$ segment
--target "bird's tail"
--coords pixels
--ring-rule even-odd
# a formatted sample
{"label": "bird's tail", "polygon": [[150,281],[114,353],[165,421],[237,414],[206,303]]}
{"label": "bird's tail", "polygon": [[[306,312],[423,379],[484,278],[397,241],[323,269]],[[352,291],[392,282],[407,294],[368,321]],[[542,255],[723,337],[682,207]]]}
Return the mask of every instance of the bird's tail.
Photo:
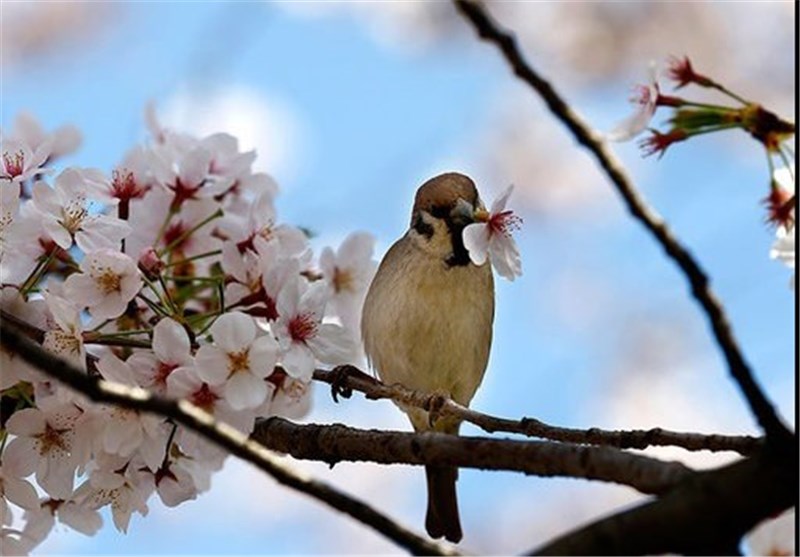
{"label": "bird's tail", "polygon": [[462,531],[460,523],[456,492],[456,484],[458,472],[456,467],[429,466],[425,467],[428,491],[428,504],[425,524],[428,534],[433,538],[439,538],[443,536],[449,541],[457,543],[462,539]]}

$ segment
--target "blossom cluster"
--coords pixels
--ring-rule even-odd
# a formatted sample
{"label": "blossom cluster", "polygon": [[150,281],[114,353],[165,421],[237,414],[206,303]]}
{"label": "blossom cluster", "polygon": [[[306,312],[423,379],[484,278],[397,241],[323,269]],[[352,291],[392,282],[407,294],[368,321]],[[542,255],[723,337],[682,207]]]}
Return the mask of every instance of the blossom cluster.
{"label": "blossom cluster", "polygon": [[[301,417],[309,408],[310,382],[315,368],[359,361],[359,310],[375,267],[372,236],[354,232],[335,250],[325,247],[317,260],[303,229],[278,221],[274,201],[279,189],[269,174],[253,171],[254,151],[241,152],[236,137],[222,133],[199,138],[163,128],[151,108],[147,109],[148,143],[132,148],[109,174],[93,168],[66,167],[58,172],[53,164],[79,146],[80,134],[70,126],[47,134],[31,116],[21,115],[0,146],[0,307],[3,319],[14,322],[48,349],[90,375],[167,397],[185,399],[246,434],[252,432],[256,419],[271,416]],[[0,539],[4,553],[24,554],[43,541],[57,521],[91,536],[103,525],[100,510],[109,506],[116,528],[126,532],[133,513],[147,514],[149,498],[158,496],[166,506],[175,506],[208,489],[212,474],[220,469],[227,453],[168,419],[95,403],[55,382],[8,351],[0,352],[2,408],[0,435]]]}
{"label": "blossom cluster", "polygon": [[[657,64],[651,63],[648,83],[637,85],[630,99],[637,109],[611,130],[606,137],[612,141],[628,141],[648,129],[651,134],[639,143],[645,156],[656,154],[662,156],[671,145],[700,135],[734,129],[744,130],[762,145],[766,152],[769,165],[769,193],[762,199],[767,211],[765,220],[776,229],[776,239],[770,251],[771,258],[780,260],[793,270],[795,266],[795,219],[796,209],[794,152],[790,143],[795,134],[795,125],[779,117],[759,104],[745,99],[710,77],[697,71],[688,57],[670,57],[666,65],[665,75],[679,89],[692,84],[701,88],[712,89],[735,101],[736,106],[731,106],[696,102],[677,96],[663,94],[658,79]],[[670,129],[664,132],[648,127],[658,107],[669,107],[675,111],[669,121]]]}

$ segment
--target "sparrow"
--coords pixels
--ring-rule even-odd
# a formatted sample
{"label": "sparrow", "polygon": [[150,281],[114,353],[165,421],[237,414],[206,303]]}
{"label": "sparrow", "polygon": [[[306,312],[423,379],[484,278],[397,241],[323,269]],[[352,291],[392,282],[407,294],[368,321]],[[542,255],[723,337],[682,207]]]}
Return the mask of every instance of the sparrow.
{"label": "sparrow", "polygon": [[[474,265],[462,240],[463,228],[474,221],[476,210],[485,210],[473,181],[461,173],[445,173],[427,180],[416,192],[409,229],[386,253],[371,283],[363,305],[361,327],[365,351],[370,366],[386,384],[398,383],[410,389],[446,396],[465,407],[469,405],[483,378],[490,352],[494,311],[494,282],[490,264]],[[456,494],[457,468],[443,466],[426,466],[428,502],[425,524],[428,535],[457,543],[462,537]],[[447,415],[431,422],[427,411],[399,404],[400,408],[407,414],[416,433],[431,431],[458,435],[461,421]]]}

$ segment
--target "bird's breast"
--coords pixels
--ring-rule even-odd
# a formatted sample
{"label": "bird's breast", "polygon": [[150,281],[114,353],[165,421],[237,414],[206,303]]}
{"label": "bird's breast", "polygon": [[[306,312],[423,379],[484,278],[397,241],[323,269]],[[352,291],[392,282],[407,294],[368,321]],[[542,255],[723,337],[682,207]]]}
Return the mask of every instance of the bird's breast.
{"label": "bird's breast", "polygon": [[409,388],[431,392],[445,392],[461,404],[468,405],[481,381],[487,364],[491,342],[494,307],[493,277],[489,264],[478,267],[473,264],[449,267],[443,260],[431,257],[415,247],[405,238],[397,242],[387,254],[377,272],[365,301],[362,324],[365,349],[371,364],[385,382],[402,384]]}

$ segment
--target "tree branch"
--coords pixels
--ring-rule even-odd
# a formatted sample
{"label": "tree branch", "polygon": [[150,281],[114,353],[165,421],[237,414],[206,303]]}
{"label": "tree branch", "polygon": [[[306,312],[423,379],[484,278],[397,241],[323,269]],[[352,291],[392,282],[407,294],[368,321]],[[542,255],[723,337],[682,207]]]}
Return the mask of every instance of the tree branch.
{"label": "tree branch", "polygon": [[774,458],[768,445],[752,458],[744,459],[715,470],[698,473],[669,493],[656,500],[613,515],[566,534],[528,553],[534,555],[616,555],[653,554],[727,555],[740,554],[739,544],[742,536],[762,520],[797,504],[798,477],[796,458],[793,467],[781,459]]}
{"label": "tree branch", "polygon": [[341,366],[331,371],[315,369],[314,379],[331,385],[334,399],[340,396],[348,399],[353,390],[361,391],[369,399],[389,399],[433,412],[434,416],[452,416],[471,423],[490,433],[505,432],[565,442],[606,446],[624,449],[643,449],[649,446],[677,446],[687,450],[734,451],[744,455],[751,454],[763,444],[763,439],[750,436],[737,436],[714,434],[706,435],[695,433],[670,431],[659,428],[644,430],[615,431],[592,428],[586,430],[554,426],[533,418],[526,417],[516,420],[496,417],[467,408],[448,398],[435,394],[429,394],[409,389],[399,384],[387,385],[352,366]]}
{"label": "tree branch", "polygon": [[196,432],[242,459],[255,465],[280,483],[314,498],[372,528],[414,554],[429,555],[459,555],[452,547],[425,539],[415,534],[365,503],[346,494],[325,483],[295,471],[275,457],[267,448],[226,424],[215,421],[212,416],[184,400],[177,401],[155,396],[143,389],[127,387],[88,376],[66,361],[48,352],[28,337],[26,333],[2,320],[0,324],[0,342],[4,348],[13,351],[30,364],[97,402],[108,403],[135,410],[154,413],[171,419]]}
{"label": "tree branch", "polygon": [[579,143],[586,147],[595,157],[620,194],[633,217],[641,222],[660,244],[668,256],[682,271],[690,284],[692,294],[705,312],[717,343],[722,351],[731,375],[740,388],[753,414],[770,441],[775,441],[786,446],[796,445],[796,437],[779,418],[774,408],[757,383],[738,345],[725,312],[709,285],[709,279],[691,254],[674,236],[663,220],[644,200],[619,162],[602,140],[562,98],[547,80],[541,77],[523,57],[512,35],[501,28],[487,12],[482,3],[472,0],[454,0],[456,8],[472,25],[481,38],[495,44],[502,53],[517,77],[532,87],[543,99],[552,113],[567,127]]}
{"label": "tree branch", "polygon": [[438,465],[489,470],[516,471],[539,476],[556,476],[605,481],[629,486],[645,494],[659,494],[667,492],[695,472],[678,462],[666,462],[608,447],[593,447],[545,441],[527,441],[458,436],[436,433],[391,432],[376,430],[362,430],[338,424],[326,425],[311,424],[301,425],[279,418],[269,418],[258,422],[251,438],[272,449],[289,454],[298,459],[321,460],[332,465],[342,461],[365,461],[388,464]]}

